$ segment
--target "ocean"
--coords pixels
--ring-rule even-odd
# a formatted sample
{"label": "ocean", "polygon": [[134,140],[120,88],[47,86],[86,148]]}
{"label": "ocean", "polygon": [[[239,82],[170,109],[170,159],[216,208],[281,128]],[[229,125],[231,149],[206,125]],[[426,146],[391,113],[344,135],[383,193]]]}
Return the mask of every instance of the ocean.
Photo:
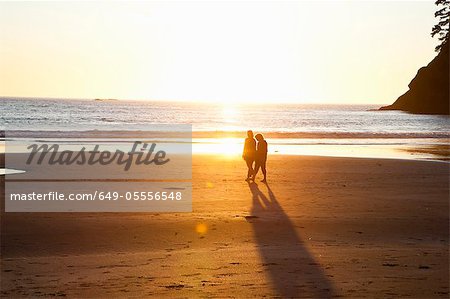
{"label": "ocean", "polygon": [[[63,139],[68,132],[90,130],[114,130],[118,128],[125,130],[129,127],[140,130],[148,130],[152,124],[191,124],[193,133],[193,152],[210,152],[221,151],[230,154],[238,154],[245,131],[250,129],[268,136],[271,152],[275,154],[308,154],[365,157],[406,158],[418,158],[447,160],[450,134],[450,117],[433,115],[416,115],[398,111],[372,111],[381,105],[321,105],[299,104],[269,104],[261,105],[190,103],[178,102],[96,100],[9,98],[1,98],[2,129],[7,132],[20,131],[56,131]],[[228,145],[224,147],[224,139]]]}

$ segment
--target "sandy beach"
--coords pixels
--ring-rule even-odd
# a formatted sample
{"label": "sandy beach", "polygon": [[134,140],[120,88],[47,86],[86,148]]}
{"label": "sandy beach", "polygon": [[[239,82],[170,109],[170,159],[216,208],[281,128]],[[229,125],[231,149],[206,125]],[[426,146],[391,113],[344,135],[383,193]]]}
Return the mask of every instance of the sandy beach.
{"label": "sandy beach", "polygon": [[315,298],[339,297],[352,298],[448,298],[449,264],[448,239],[449,203],[449,163],[421,161],[292,156],[270,156],[268,162],[268,185],[245,183],[245,163],[237,157],[206,155],[193,155],[193,213],[2,213],[1,222],[1,297],[39,297],[140,298],[149,296],[179,298],[209,298],[292,297]]}

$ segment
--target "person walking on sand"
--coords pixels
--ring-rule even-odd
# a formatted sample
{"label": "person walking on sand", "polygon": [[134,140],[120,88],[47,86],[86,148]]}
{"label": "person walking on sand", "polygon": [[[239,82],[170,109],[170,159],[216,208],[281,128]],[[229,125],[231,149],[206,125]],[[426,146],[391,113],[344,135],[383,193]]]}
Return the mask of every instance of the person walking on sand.
{"label": "person walking on sand", "polygon": [[253,177],[254,182],[257,172],[258,174],[259,168],[261,168],[263,175],[263,180],[261,180],[261,182],[266,183],[266,163],[267,159],[268,145],[262,134],[257,134],[255,137],[258,142],[257,145],[255,159],[255,169]]}
{"label": "person walking on sand", "polygon": [[256,142],[253,136],[253,131],[249,130],[247,132],[247,138],[245,139],[243,152],[242,157],[245,160],[248,170],[246,181],[250,180],[254,173],[253,164],[255,160],[256,146]]}

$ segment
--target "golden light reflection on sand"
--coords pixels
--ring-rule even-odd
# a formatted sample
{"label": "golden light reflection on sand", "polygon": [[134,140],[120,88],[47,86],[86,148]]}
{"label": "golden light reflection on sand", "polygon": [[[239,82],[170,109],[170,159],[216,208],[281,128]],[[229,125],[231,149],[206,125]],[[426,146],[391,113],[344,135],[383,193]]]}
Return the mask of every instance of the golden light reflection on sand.
{"label": "golden light reflection on sand", "polygon": [[[269,148],[269,155],[296,155],[319,156],[344,157],[371,158],[415,159],[423,159],[448,160],[449,151],[447,146],[445,149],[445,153],[439,152],[439,156],[431,150],[416,151],[418,145],[383,142],[377,144],[372,142],[367,144],[361,143],[355,143],[350,140],[337,140],[334,142],[325,139],[308,141],[302,140],[293,141],[284,139],[268,138]],[[192,150],[193,154],[217,154],[227,158],[234,158],[238,157],[242,154],[243,138],[194,138]]]}

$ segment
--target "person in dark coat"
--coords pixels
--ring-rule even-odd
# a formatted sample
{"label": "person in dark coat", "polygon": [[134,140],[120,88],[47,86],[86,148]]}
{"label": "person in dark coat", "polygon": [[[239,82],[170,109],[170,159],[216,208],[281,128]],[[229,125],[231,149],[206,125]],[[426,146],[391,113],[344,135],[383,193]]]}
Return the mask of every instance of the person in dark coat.
{"label": "person in dark coat", "polygon": [[255,169],[253,178],[253,182],[259,170],[259,168],[261,168],[263,175],[263,180],[261,180],[261,182],[266,183],[266,174],[267,176],[266,166],[268,147],[268,145],[262,134],[257,134],[255,137],[258,142],[257,145],[255,159]]}
{"label": "person in dark coat", "polygon": [[255,160],[256,146],[256,142],[253,136],[253,132],[251,130],[247,131],[247,138],[245,139],[243,152],[242,157],[245,160],[248,170],[246,181],[250,180],[254,173],[254,171],[253,164]]}

